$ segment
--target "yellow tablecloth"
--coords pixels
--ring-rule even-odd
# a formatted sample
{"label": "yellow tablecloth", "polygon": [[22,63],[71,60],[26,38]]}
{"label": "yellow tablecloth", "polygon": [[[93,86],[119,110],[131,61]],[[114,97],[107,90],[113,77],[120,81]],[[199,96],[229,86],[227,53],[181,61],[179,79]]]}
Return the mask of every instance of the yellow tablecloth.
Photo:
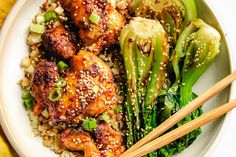
{"label": "yellow tablecloth", "polygon": [[[1,125],[0,127],[0,157],[17,157],[16,153],[15,152],[12,148],[8,141],[7,140],[1,128]],[[0,0],[0,30],[1,28],[1,27],[5,19],[11,8],[14,4],[16,0]]]}

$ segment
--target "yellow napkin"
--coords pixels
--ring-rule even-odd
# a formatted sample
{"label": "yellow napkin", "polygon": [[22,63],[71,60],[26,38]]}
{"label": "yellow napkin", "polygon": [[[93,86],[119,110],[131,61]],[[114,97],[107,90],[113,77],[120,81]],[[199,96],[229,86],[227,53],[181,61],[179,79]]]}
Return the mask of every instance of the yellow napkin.
{"label": "yellow napkin", "polygon": [[[0,125],[0,157],[17,157],[17,155],[7,140],[5,136],[3,131],[2,130]],[[14,4],[15,2],[15,0],[0,0],[0,30],[1,28],[1,27],[7,15]]]}
{"label": "yellow napkin", "polygon": [[0,157],[17,157],[17,155],[10,145],[5,136],[1,128],[0,129]]}
{"label": "yellow napkin", "polygon": [[14,4],[16,0],[0,0],[0,29],[2,25],[2,24],[10,10]]}

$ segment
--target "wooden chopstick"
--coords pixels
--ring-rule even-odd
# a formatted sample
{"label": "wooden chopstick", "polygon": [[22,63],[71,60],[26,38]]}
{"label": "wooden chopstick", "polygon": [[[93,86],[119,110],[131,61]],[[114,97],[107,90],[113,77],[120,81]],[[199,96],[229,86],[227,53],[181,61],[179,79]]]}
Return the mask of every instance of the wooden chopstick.
{"label": "wooden chopstick", "polygon": [[137,149],[143,145],[151,141],[172,127],[177,123],[183,119],[185,117],[198,108],[211,98],[216,95],[220,92],[230,84],[232,83],[232,81],[236,79],[236,71],[234,71],[234,72],[223,79],[210,88],[200,96],[195,99],[183,108],[170,117],[156,128],[138,142],[135,144],[121,155],[120,157],[125,157],[133,151]]}
{"label": "wooden chopstick", "polygon": [[236,107],[236,100],[234,100],[230,102],[214,109],[205,114],[173,130],[168,133],[165,134],[147,144],[128,154],[126,155],[129,157],[140,157],[147,154],[152,152],[166,145],[183,136],[200,127],[206,124],[223,115],[227,112],[231,110]]}

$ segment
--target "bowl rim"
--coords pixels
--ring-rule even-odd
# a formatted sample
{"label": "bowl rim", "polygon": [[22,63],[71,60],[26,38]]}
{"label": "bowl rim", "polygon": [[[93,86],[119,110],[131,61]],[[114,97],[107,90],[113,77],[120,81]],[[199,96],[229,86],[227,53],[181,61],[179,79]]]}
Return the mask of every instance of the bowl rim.
{"label": "bowl rim", "polygon": [[[11,145],[17,153],[19,156],[26,157],[26,156],[29,157],[22,147],[18,144],[17,139],[13,132],[10,128],[11,123],[8,123],[9,120],[7,119],[5,110],[2,103],[2,97],[0,94],[0,124],[5,134]],[[5,39],[14,20],[19,12],[22,8],[26,2],[28,0],[17,0],[12,8],[4,22],[0,31],[0,56],[2,52],[1,51],[3,47],[4,43],[4,39]],[[2,78],[0,78],[1,81]],[[1,77],[1,74],[0,76]]]}
{"label": "bowl rim", "polygon": [[[227,47],[229,54],[228,52],[229,68],[231,74],[235,69],[236,71],[236,63],[233,59],[233,54],[234,46],[230,43],[231,39],[226,34],[225,36],[226,29],[226,25],[222,17],[220,12],[216,9],[215,8],[215,4],[213,1],[207,0],[200,0],[204,2],[213,14],[219,24],[219,26],[224,36],[226,43],[226,49]],[[203,157],[207,157],[211,156],[211,155],[223,136],[228,126],[233,113],[232,110],[228,112],[222,120],[221,127],[211,144],[207,151],[203,156]],[[236,94],[236,91],[233,90],[235,86],[236,88],[236,82],[234,81],[229,87],[229,94],[228,101],[234,100],[232,99],[235,98]]]}
{"label": "bowl rim", "polygon": [[[29,156],[25,150],[18,144],[17,139],[14,134],[12,130],[10,129],[11,124],[7,122],[9,121],[6,116],[6,111],[5,113],[4,108],[1,101],[2,101],[0,96],[0,124],[7,138],[18,155],[22,156],[29,157]],[[28,0],[17,0],[15,4],[10,12],[7,17],[0,31],[0,55],[5,41],[3,40],[5,39],[14,20],[20,11],[27,1]],[[214,150],[217,144],[220,140],[224,133],[229,123],[232,113],[230,110],[222,120],[220,128],[214,139],[208,149],[203,156],[206,157],[210,156]],[[216,18],[218,22],[223,33],[225,32],[224,21],[219,18],[219,15],[214,7],[214,6],[213,2],[202,0],[203,4],[204,2]],[[230,43],[229,40],[228,36],[224,36],[224,37],[226,41],[226,46],[228,50],[228,57],[230,62],[229,64],[230,72],[233,72],[235,65],[236,67],[236,62],[233,61],[232,53],[233,47]],[[230,86],[229,95],[229,100],[233,100],[232,99],[235,95],[235,94],[232,89],[232,85],[236,87],[236,83],[234,83]]]}

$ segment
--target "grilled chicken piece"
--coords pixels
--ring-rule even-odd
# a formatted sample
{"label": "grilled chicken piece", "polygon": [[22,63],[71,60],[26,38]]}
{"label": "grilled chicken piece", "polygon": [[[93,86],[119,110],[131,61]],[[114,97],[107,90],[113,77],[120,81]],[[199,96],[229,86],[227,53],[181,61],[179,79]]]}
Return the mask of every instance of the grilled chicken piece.
{"label": "grilled chicken piece", "polygon": [[101,153],[100,152],[97,148],[93,140],[89,134],[85,132],[81,131],[77,131],[77,130],[73,128],[71,128],[64,130],[61,134],[61,141],[63,145],[64,146],[68,149],[74,151],[84,151],[84,157],[101,157]]}
{"label": "grilled chicken piece", "polygon": [[98,145],[98,148],[104,156],[109,157],[117,157],[123,153],[125,149],[124,144],[123,146],[123,141],[122,136],[120,131],[116,131],[110,127],[108,123],[103,123],[96,126],[98,127],[94,130],[94,132],[95,141]]}
{"label": "grilled chicken piece", "polygon": [[[82,39],[84,47],[85,46],[91,46],[93,50],[94,54],[98,54],[101,49],[109,46],[116,43],[118,39],[118,37],[122,28],[125,24],[125,17],[118,12],[111,4],[106,1],[108,0],[62,0],[61,2],[64,7],[69,13],[74,23],[80,30],[80,38]],[[91,21],[90,18],[91,14],[99,16],[100,20],[97,24]]]}
{"label": "grilled chicken piece", "polygon": [[48,60],[40,60],[35,69],[33,73],[32,79],[31,82],[31,91],[32,95],[35,99],[37,103],[34,105],[33,112],[37,115],[38,115],[45,109],[46,105],[52,104],[51,103],[48,98],[49,95],[52,89],[56,87],[56,80],[59,76],[58,68],[57,67],[55,63],[47,61]]}
{"label": "grilled chicken piece", "polygon": [[64,146],[68,149],[70,150],[77,151],[83,150],[85,153],[85,157],[99,156],[106,157],[117,157],[121,155],[124,152],[125,148],[123,144],[121,132],[113,130],[107,123],[101,123],[103,124],[98,124],[96,129],[94,130],[94,134],[95,142],[94,141],[88,133],[78,130],[71,128],[67,129],[61,133],[61,141],[63,145]]}
{"label": "grilled chicken piece", "polygon": [[55,124],[61,123],[62,124],[73,124],[77,125],[83,116],[96,116],[108,110],[116,108],[117,102],[116,87],[113,81],[113,76],[110,68],[99,58],[95,55],[89,52],[84,51],[80,51],[77,55],[72,58],[71,63],[71,69],[67,73],[64,79],[68,82],[63,94],[62,99],[58,103],[49,105],[49,112],[52,122]]}
{"label": "grilled chicken piece", "polygon": [[46,52],[51,55],[60,59],[62,59],[66,60],[72,58],[73,54],[74,56],[76,52],[76,35],[71,32],[63,26],[57,26],[57,27],[47,30],[42,36],[42,44]]}

